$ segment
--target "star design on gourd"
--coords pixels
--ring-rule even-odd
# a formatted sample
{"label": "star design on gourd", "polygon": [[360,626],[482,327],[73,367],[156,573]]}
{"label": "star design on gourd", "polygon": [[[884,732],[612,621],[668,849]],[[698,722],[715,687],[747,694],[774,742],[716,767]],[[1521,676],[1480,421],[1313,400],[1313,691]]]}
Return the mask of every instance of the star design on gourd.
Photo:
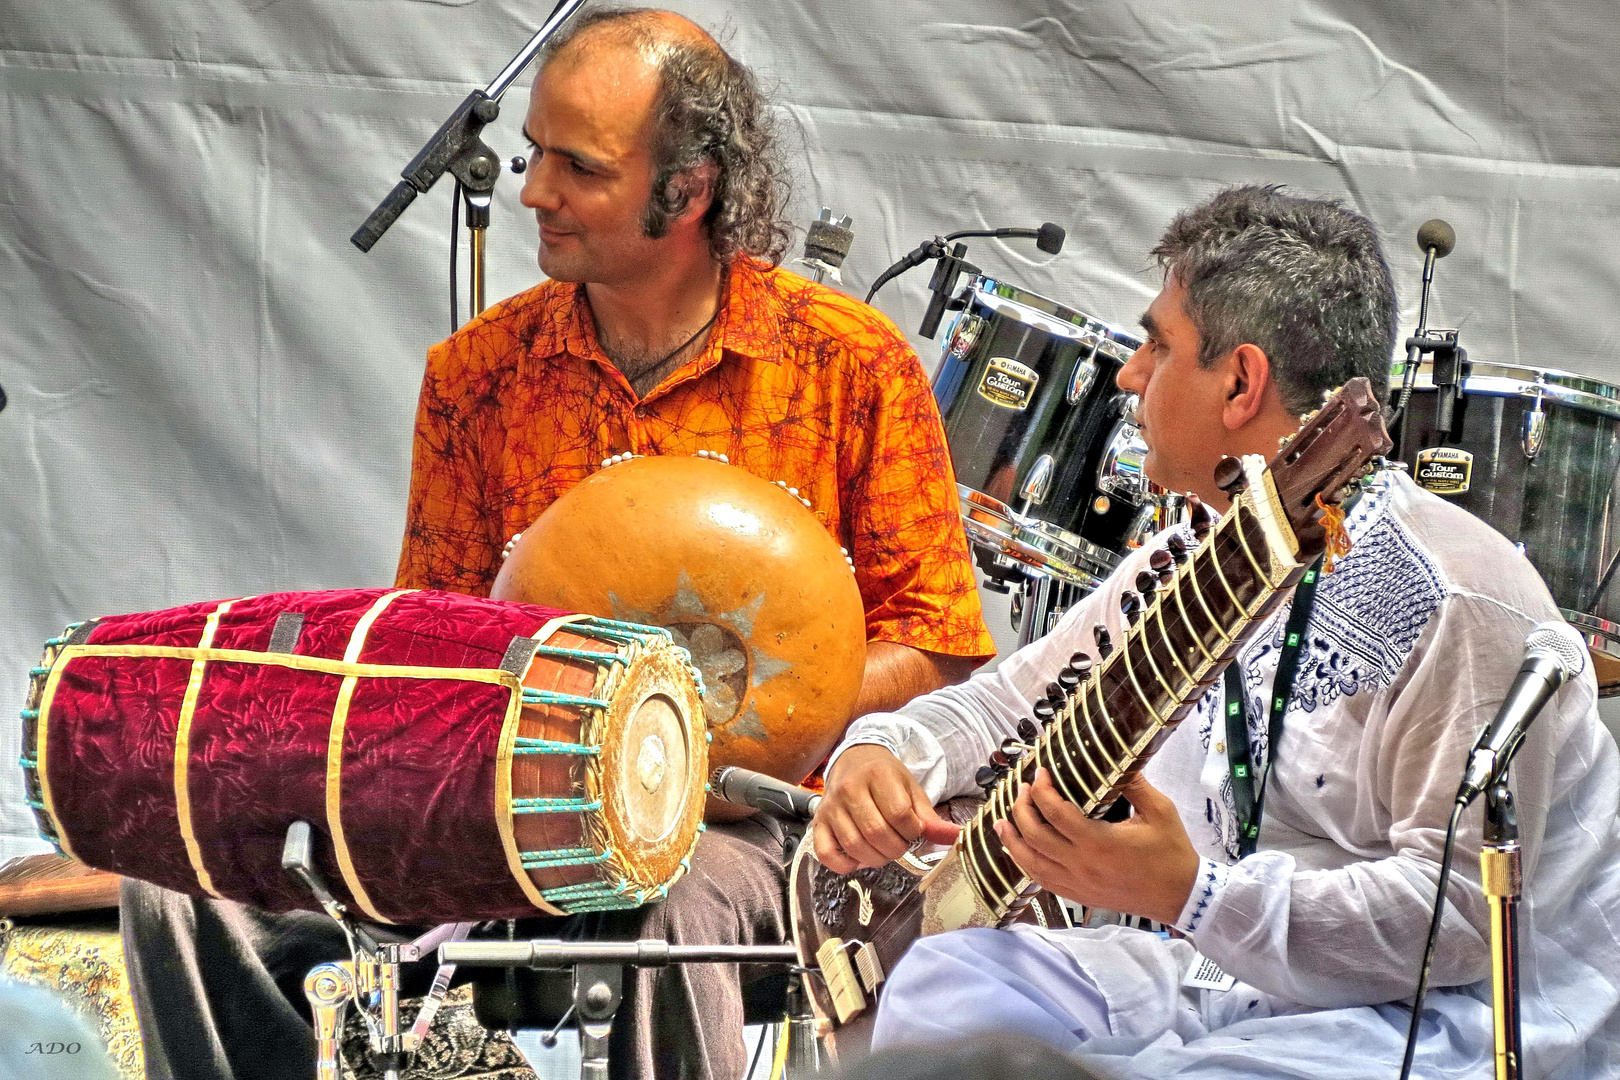
{"label": "star design on gourd", "polygon": [[766,598],[763,591],[730,611],[711,612],[684,569],[679,573],[674,593],[662,611],[645,611],[627,604],[611,590],[608,594],[615,619],[661,626],[669,630],[676,644],[690,651],[694,664],[701,673],[707,690],[703,702],[706,725],[726,729],[727,733],[762,740],[768,737],[752,698],[752,690],[792,667],[792,663],[771,655],[752,643],[755,620]]}

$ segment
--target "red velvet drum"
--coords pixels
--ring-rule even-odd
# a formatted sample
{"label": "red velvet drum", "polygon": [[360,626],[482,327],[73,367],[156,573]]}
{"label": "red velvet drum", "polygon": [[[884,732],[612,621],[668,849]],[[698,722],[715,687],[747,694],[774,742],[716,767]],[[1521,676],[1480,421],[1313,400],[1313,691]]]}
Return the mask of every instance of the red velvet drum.
{"label": "red velvet drum", "polygon": [[339,898],[370,919],[415,924],[507,918],[631,907],[660,897],[686,868],[700,828],[708,750],[696,678],[686,654],[660,629],[526,605],[427,591],[370,590],[275,594],[95,620],[48,643],[23,714],[25,783],[44,837],[90,865],[196,895],[214,895],[272,910],[317,907],[312,897],[279,867],[286,829],[299,818],[315,826],[318,867]]}

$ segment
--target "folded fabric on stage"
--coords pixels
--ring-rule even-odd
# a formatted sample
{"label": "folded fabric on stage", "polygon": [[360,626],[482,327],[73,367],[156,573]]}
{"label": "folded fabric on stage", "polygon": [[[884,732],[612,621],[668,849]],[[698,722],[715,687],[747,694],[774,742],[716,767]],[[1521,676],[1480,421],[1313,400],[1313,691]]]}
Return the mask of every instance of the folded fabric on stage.
{"label": "folded fabric on stage", "polygon": [[664,629],[431,590],[353,590],[275,594],[80,623],[47,645],[23,713],[25,786],[44,838],[90,865],[196,895],[212,895],[275,910],[317,907],[312,896],[279,865],[287,828],[300,818],[314,825],[318,868],[350,911],[381,921],[419,923],[480,920],[632,907],[661,897],[686,868],[700,828],[707,757],[698,675]]}

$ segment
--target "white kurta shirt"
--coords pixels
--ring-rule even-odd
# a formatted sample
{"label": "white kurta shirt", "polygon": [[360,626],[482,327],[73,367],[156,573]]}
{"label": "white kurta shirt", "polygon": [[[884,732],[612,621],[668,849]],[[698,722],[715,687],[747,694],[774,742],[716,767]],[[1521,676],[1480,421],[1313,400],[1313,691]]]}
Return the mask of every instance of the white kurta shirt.
{"label": "white kurta shirt", "polygon": [[[1416,487],[1403,473],[1386,473],[1358,503],[1347,522],[1354,550],[1319,586],[1268,789],[1258,851],[1239,862],[1219,683],[1206,694],[1145,769],[1146,779],[1173,799],[1204,865],[1178,924],[1200,952],[1241,981],[1235,992],[1207,994],[1201,1012],[1210,1030],[1250,1017],[1318,1010],[1348,1010],[1301,1039],[1354,1043],[1363,1024],[1404,1027],[1407,1010],[1365,1008],[1412,997],[1431,911],[1445,829],[1468,752],[1516,674],[1528,630],[1558,613],[1539,576],[1517,549],[1475,517]],[[1597,719],[1595,682],[1589,671],[1560,691],[1537,720],[1512,769],[1525,880],[1521,935],[1527,1075],[1620,1076],[1620,753]],[[973,775],[1075,651],[1096,652],[1092,627],[1100,622],[1121,642],[1120,594],[1144,566],[1152,544],[1128,557],[1110,580],[1065,615],[1050,634],[1008,658],[996,671],[919,698],[897,713],[872,714],[853,723],[842,746],[877,742],[895,751],[935,802],[974,791]],[[1479,883],[1480,808],[1465,813],[1432,980],[1431,1008],[1460,1007],[1457,1067],[1490,1061],[1488,911]],[[1266,711],[1287,615],[1285,604],[1242,650],[1250,741],[1257,766],[1267,760]],[[1085,964],[1080,964],[1111,999],[1130,1000],[1130,987],[1107,985],[1117,975]]]}

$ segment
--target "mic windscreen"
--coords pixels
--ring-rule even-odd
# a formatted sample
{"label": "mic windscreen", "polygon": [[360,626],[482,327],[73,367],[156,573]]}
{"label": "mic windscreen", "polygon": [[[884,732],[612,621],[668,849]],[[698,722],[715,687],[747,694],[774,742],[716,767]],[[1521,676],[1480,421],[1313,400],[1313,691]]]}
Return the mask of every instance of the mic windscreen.
{"label": "mic windscreen", "polygon": [[1561,619],[1538,623],[1527,636],[1525,644],[1526,653],[1537,649],[1551,652],[1559,658],[1564,669],[1566,681],[1580,675],[1585,669],[1587,662],[1587,650],[1573,629]]}
{"label": "mic windscreen", "polygon": [[1435,251],[1436,258],[1443,258],[1450,254],[1455,246],[1456,238],[1453,226],[1441,219],[1430,219],[1422,224],[1417,233],[1417,243],[1420,250],[1426,252],[1432,247]]}
{"label": "mic windscreen", "polygon": [[840,267],[851,248],[853,237],[852,229],[827,220],[817,220],[811,222],[807,230],[804,253],[805,259],[817,259],[834,268]]}
{"label": "mic windscreen", "polygon": [[1062,227],[1050,222],[1041,224],[1037,232],[1036,245],[1038,249],[1049,254],[1058,254],[1062,249],[1066,236],[1066,232]]}

